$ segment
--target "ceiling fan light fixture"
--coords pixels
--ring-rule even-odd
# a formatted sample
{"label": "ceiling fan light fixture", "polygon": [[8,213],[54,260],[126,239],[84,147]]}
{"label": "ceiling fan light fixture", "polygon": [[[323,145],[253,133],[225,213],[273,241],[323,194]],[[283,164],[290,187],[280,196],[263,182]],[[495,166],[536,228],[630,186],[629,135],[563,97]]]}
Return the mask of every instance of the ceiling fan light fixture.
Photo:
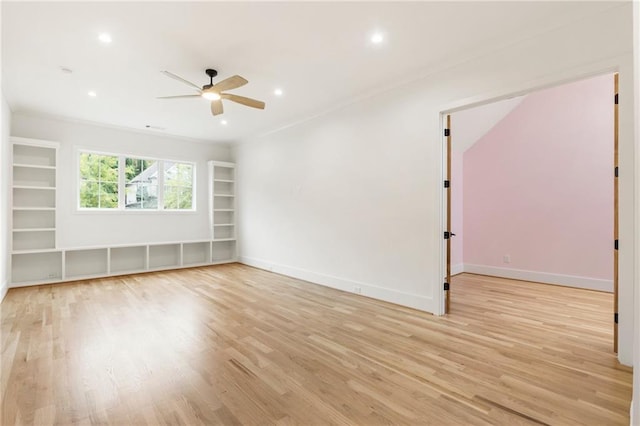
{"label": "ceiling fan light fixture", "polygon": [[221,98],[220,94],[219,94],[215,92],[204,92],[200,95],[204,98],[211,101],[220,100]]}

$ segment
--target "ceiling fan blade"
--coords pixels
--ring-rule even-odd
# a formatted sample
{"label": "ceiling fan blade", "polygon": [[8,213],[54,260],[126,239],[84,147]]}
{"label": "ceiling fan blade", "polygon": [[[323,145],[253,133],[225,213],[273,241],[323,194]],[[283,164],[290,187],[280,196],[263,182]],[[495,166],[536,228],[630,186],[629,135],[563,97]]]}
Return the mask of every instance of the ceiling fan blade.
{"label": "ceiling fan blade", "polygon": [[219,115],[223,113],[223,106],[221,100],[213,100],[215,101],[211,101],[211,111],[214,116]]}
{"label": "ceiling fan blade", "polygon": [[162,71],[163,74],[171,78],[181,82],[200,91],[201,91],[201,87],[176,75],[168,71]]}
{"label": "ceiling fan blade", "polygon": [[235,76],[230,77],[219,82],[212,87],[212,90],[219,93],[223,91],[234,89],[246,85],[249,81],[238,75],[233,75]]}
{"label": "ceiling fan blade", "polygon": [[176,96],[168,96],[158,97],[155,99],[169,99],[186,98],[198,98],[202,96],[200,95],[178,95]]}
{"label": "ceiling fan blade", "polygon": [[261,101],[233,94],[221,93],[221,97],[240,104],[251,107],[261,109],[265,109],[265,103]]}

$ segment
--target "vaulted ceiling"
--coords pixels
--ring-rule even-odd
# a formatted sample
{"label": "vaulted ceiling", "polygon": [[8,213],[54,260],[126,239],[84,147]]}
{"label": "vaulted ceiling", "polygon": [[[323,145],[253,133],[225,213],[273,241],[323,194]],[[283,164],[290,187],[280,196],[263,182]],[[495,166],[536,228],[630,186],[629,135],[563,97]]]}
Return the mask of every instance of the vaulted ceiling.
{"label": "vaulted ceiling", "polygon": [[[450,65],[612,7],[619,7],[618,3],[604,2],[271,2],[185,3],[153,2],[2,2],[2,91],[14,113],[27,112],[82,120],[144,130],[148,125],[164,129],[154,131],[212,141],[232,141],[272,131],[419,78]],[[216,81],[239,73],[250,83],[231,92],[267,101],[263,111],[225,102],[225,114],[213,118],[205,99],[157,100],[158,96],[195,93],[190,88],[160,73],[167,69],[201,86],[209,82],[203,70],[214,67],[220,73]],[[113,38],[110,44],[100,43],[98,36],[106,31]],[[373,43],[370,38],[377,31],[385,37],[380,44]],[[275,88],[282,88],[283,96],[274,95]]]}

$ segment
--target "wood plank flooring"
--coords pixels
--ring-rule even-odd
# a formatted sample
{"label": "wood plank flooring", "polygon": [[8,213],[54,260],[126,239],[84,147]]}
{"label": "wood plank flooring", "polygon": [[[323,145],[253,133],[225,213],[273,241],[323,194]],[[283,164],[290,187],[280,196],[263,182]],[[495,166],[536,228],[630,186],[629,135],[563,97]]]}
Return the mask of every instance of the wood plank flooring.
{"label": "wood plank flooring", "polygon": [[631,395],[631,369],[619,366],[612,352],[611,295],[607,294],[472,275],[460,275],[453,279],[451,315],[440,317],[308,283],[242,265],[234,264],[10,290],[1,306],[1,425],[92,424],[139,425],[259,424],[292,425],[356,424],[441,425],[574,425],[629,425],[628,411]]}

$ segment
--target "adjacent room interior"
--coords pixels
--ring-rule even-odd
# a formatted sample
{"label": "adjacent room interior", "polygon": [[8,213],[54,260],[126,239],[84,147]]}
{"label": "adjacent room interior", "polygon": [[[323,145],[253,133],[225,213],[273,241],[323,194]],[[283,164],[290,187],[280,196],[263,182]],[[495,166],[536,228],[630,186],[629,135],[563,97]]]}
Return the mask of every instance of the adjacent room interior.
{"label": "adjacent room interior", "polygon": [[[602,313],[615,328],[614,278],[615,226],[615,140],[615,74],[606,74],[455,112],[451,118],[452,145],[451,150],[451,270],[453,275],[468,273],[563,286],[599,291],[612,295],[613,299],[608,300]],[[473,279],[465,275],[451,280],[453,288],[457,279]]]}
{"label": "adjacent room interior", "polygon": [[[639,424],[638,369],[638,202],[637,68],[638,4],[627,2],[479,2],[251,3],[85,2],[2,3],[2,116],[0,162],[0,319],[2,424],[608,424]],[[443,142],[442,113],[452,114],[452,226],[451,291],[446,289],[446,148]],[[618,216],[614,215],[614,113],[618,121]],[[617,289],[613,297],[614,216],[618,218]],[[613,74],[620,79],[614,110]],[[615,309],[618,346],[613,349]]]}

